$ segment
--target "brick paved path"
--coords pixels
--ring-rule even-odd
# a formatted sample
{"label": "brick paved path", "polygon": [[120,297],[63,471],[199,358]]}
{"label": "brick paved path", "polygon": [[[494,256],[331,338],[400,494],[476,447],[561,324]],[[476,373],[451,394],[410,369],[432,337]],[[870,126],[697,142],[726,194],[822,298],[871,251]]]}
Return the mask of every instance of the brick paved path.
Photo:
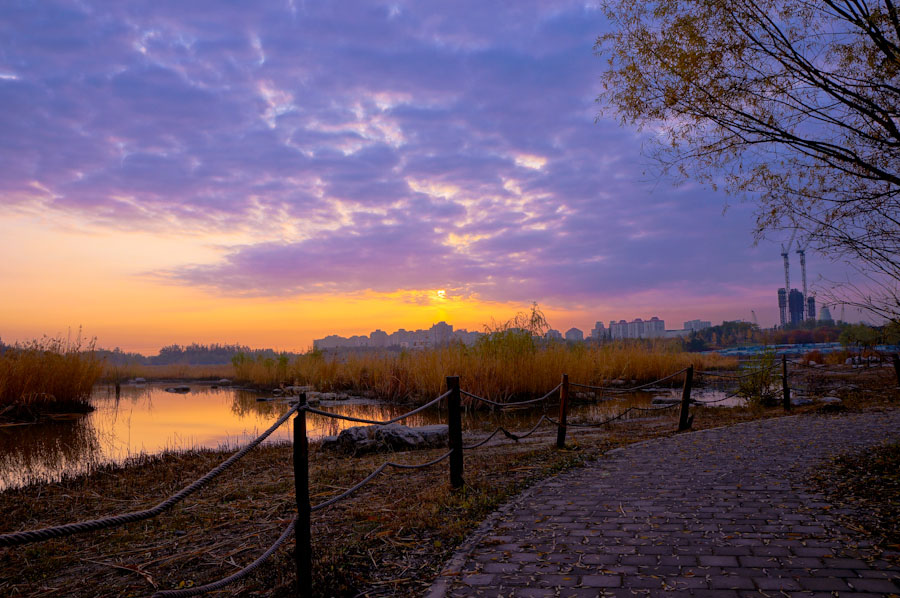
{"label": "brick paved path", "polygon": [[900,592],[900,569],[872,556],[867,544],[837,524],[823,497],[802,484],[804,473],[826,456],[859,449],[890,439],[900,440],[900,410],[886,413],[788,417],[687,434],[626,447],[588,466],[542,482],[493,515],[452,560],[430,591],[429,598],[444,596],[578,596],[712,596],[726,598],[745,596],[883,596]]}

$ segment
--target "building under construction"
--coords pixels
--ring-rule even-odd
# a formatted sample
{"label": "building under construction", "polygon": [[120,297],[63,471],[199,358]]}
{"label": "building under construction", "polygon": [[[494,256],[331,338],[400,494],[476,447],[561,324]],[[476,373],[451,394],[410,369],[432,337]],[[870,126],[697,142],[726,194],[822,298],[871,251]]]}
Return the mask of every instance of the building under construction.
{"label": "building under construction", "polygon": [[807,320],[815,321],[816,317],[815,297],[808,294],[806,271],[805,246],[796,250],[800,258],[802,281],[802,291],[790,288],[789,261],[789,252],[794,239],[793,235],[786,246],[782,246],[782,255],[784,262],[785,286],[777,291],[781,327],[798,325]]}

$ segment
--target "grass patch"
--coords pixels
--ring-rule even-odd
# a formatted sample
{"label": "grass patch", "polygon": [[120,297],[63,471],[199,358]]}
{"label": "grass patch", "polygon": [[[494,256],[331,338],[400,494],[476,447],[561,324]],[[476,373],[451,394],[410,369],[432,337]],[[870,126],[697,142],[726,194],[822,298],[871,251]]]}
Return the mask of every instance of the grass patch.
{"label": "grass patch", "polygon": [[89,399],[93,386],[102,374],[102,364],[94,355],[93,341],[84,346],[79,336],[74,342],[59,338],[45,338],[5,349],[0,355],[0,418],[8,420],[33,420],[47,413],[84,412],[92,410]]}

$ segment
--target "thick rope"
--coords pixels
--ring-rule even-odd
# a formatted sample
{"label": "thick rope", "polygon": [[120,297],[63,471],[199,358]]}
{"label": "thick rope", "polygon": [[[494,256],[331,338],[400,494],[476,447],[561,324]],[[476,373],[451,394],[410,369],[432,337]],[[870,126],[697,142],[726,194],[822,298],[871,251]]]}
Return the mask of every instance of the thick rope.
{"label": "thick rope", "polygon": [[659,379],[639,386],[627,388],[594,386],[585,384],[570,382],[570,386],[575,386],[588,389],[622,393],[635,391],[650,387],[675,377],[687,371],[687,367],[683,369]]}
{"label": "thick rope", "polygon": [[434,465],[446,459],[452,454],[452,450],[427,463],[410,465],[391,462],[384,462],[367,476],[355,485],[342,493],[323,502],[311,507],[311,513],[320,510],[332,505],[349,496],[364,486],[368,483],[388,467],[393,467],[403,469],[415,469],[422,468]]}
{"label": "thick rope", "polygon": [[272,426],[226,460],[192,483],[150,509],[97,519],[34,530],[17,532],[0,535],[0,547],[20,545],[92,531],[110,528],[155,517],[172,507],[185,498],[203,488],[262,442],[287,420],[294,413],[299,409],[301,405],[295,405],[276,421]]}
{"label": "thick rope", "polygon": [[448,391],[429,402],[407,413],[388,420],[383,421],[352,417],[338,414],[313,408],[308,406],[304,407],[307,412],[335,419],[377,425],[388,425],[400,421],[429,408],[438,403],[450,395],[452,391]]}
{"label": "thick rope", "polygon": [[247,576],[257,568],[265,561],[285,542],[296,527],[297,520],[297,516],[295,516],[279,537],[262,555],[246,567],[227,577],[222,579],[205,585],[182,589],[157,591],[153,594],[153,598],[175,597],[182,598],[198,595],[223,588]]}
{"label": "thick rope", "polygon": [[[680,406],[680,402],[667,406],[651,408],[635,407],[629,407],[617,415],[602,421],[587,423],[578,423],[566,422],[565,427],[590,428],[603,426],[623,418],[629,413],[633,411],[658,411],[671,409]],[[545,416],[547,420],[556,425],[561,426],[560,422],[549,417]]]}
{"label": "thick rope", "polygon": [[746,378],[782,367],[780,363],[775,363],[773,365],[759,369],[747,372],[744,374],[724,374],[712,371],[700,371],[702,370],[695,371],[695,374],[721,378],[737,380]]}
{"label": "thick rope", "polygon": [[535,425],[534,427],[527,432],[522,434],[516,434],[508,431],[502,427],[497,428],[486,438],[475,444],[462,447],[465,449],[473,449],[481,447],[493,438],[497,434],[501,432],[509,439],[517,441],[533,434],[544,421],[551,421],[546,416],[542,416]]}
{"label": "thick rope", "polygon": [[487,399],[474,394],[467,391],[461,390],[461,394],[480,402],[502,408],[508,408],[541,402],[546,400],[560,389],[562,385],[561,383],[539,398],[516,402],[499,402]]}

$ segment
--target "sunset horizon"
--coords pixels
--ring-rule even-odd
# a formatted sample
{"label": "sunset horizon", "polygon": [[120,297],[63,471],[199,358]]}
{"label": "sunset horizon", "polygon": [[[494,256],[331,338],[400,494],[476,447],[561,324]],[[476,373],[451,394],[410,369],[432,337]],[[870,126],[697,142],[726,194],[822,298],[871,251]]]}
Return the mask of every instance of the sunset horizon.
{"label": "sunset horizon", "polygon": [[[0,143],[0,194],[5,208],[0,220],[0,274],[8,290],[0,296],[0,339],[9,344],[80,329],[103,346],[150,353],[170,343],[225,342],[301,351],[326,334],[362,334],[378,328],[425,327],[441,320],[468,330],[507,319],[537,301],[556,329],[591,327],[595,321],[656,316],[675,323],[694,318],[717,321],[757,318],[763,328],[778,324],[777,288],[784,286],[779,239],[754,244],[754,206],[718,191],[657,172],[641,149],[654,133],[626,127],[597,102],[603,65],[592,45],[608,25],[597,5],[579,2],[523,7],[469,5],[443,9],[439,14],[413,4],[388,4],[348,13],[327,5],[298,6],[289,2],[247,7],[92,7],[45,3],[7,9],[0,74],[1,125],[6,133]],[[809,253],[809,285],[847,278],[847,268]]]}

